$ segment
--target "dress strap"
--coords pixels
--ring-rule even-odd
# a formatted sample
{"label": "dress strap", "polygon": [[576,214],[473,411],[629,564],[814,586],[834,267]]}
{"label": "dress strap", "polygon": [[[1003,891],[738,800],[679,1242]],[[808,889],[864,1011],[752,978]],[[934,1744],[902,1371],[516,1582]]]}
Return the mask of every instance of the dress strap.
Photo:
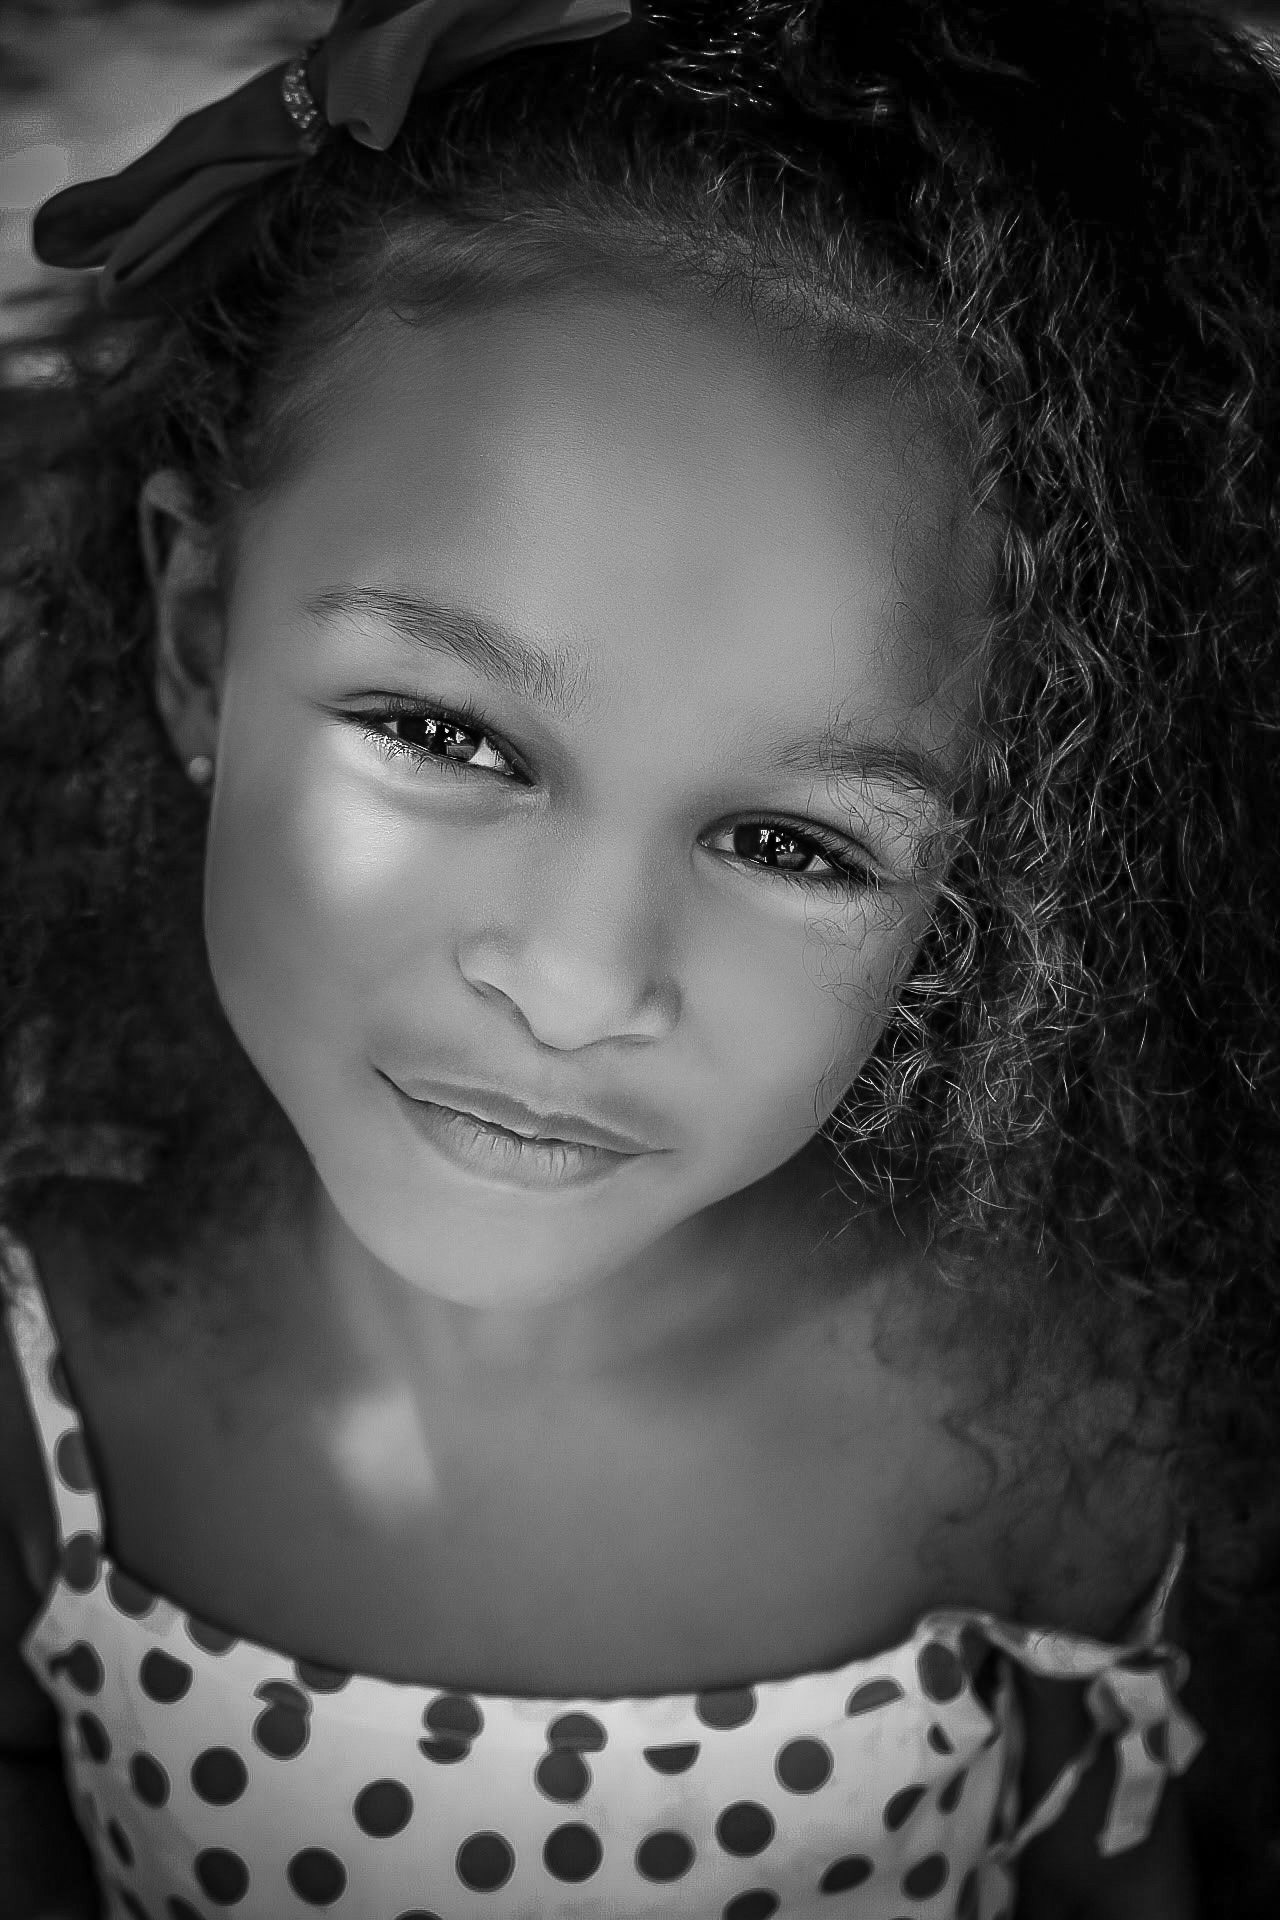
{"label": "dress strap", "polygon": [[1058,1819],[1107,1738],[1116,1739],[1117,1773],[1105,1824],[1098,1840],[1099,1851],[1106,1857],[1138,1846],[1151,1831],[1168,1773],[1185,1774],[1204,1744],[1204,1734],[1176,1697],[1191,1671],[1187,1653],[1162,1638],[1165,1614],[1186,1557],[1187,1539],[1183,1533],[1153,1593],[1138,1613],[1126,1644],[1117,1647],[1065,1632],[1019,1628],[984,1616],[981,1624],[987,1637],[1025,1668],[1044,1676],[1088,1682],[1084,1700],[1094,1726],[1084,1751],[1071,1761],[1008,1838],[993,1847],[993,1858],[1014,1858],[1030,1840]]}
{"label": "dress strap", "polygon": [[5,1272],[4,1316],[43,1458],[63,1558],[89,1559],[102,1551],[104,1534],[102,1510],[78,1410],[71,1394],[57,1336],[33,1258],[20,1241],[0,1223],[0,1262]]}
{"label": "dress strap", "polygon": [[1175,1588],[1185,1566],[1188,1549],[1188,1537],[1185,1529],[1175,1543],[1169,1559],[1150,1596],[1138,1609],[1128,1630],[1130,1640],[1136,1639],[1144,1646],[1153,1647],[1162,1642],[1165,1620]]}

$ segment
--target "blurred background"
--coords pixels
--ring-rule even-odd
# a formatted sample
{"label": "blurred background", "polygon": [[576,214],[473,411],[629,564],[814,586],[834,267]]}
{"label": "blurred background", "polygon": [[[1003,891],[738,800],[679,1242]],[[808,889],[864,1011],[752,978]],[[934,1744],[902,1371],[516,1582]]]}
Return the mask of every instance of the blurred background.
{"label": "blurred background", "polygon": [[[337,10],[338,0],[0,0],[0,354],[8,380],[40,380],[40,367],[20,350],[24,321],[34,312],[36,291],[54,292],[75,277],[40,265],[30,253],[29,228],[34,207],[65,184],[112,172],[137,157],[180,117],[229,92],[256,72],[288,56],[327,28]],[[1280,0],[1204,0],[1272,37],[1280,44]]]}

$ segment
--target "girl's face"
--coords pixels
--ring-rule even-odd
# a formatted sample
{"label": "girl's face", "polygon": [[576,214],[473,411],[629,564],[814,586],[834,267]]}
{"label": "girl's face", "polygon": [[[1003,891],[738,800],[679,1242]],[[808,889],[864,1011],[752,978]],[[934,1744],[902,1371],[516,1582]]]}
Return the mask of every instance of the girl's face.
{"label": "girl's face", "polygon": [[[419,332],[383,319],[355,346],[303,466],[246,524],[219,647],[207,732],[182,745],[217,756],[207,851],[205,923],[212,973],[234,1031],[295,1127],[335,1213],[373,1258],[430,1294],[478,1307],[566,1299],[789,1162],[815,1135],[874,1047],[925,930],[939,870],[920,866],[960,760],[975,692],[984,585],[977,530],[938,442],[875,375],[828,392],[741,323],[692,318],[621,298],[591,306],[552,301]],[[555,1120],[541,1131],[572,1136],[573,1116],[628,1137],[643,1150],[588,1164],[594,1179],[552,1183],[539,1169],[462,1163],[493,1146],[460,1121],[435,1138],[396,1084],[445,1106],[504,1096]]]}

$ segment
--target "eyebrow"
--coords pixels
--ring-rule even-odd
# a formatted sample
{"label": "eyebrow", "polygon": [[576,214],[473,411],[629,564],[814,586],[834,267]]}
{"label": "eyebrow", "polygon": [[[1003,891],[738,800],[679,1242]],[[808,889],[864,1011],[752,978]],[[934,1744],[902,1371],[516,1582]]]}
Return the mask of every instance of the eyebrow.
{"label": "eyebrow", "polygon": [[340,584],[320,591],[304,602],[304,612],[323,620],[335,616],[372,616],[413,648],[426,647],[449,653],[465,666],[558,717],[569,719],[581,709],[590,681],[585,659],[564,647],[544,650],[530,645],[519,633],[494,617],[473,612],[405,590],[386,590],[367,586]]}
{"label": "eyebrow", "polygon": [[810,774],[833,773],[888,784],[901,791],[913,791],[933,801],[945,815],[951,813],[958,778],[937,754],[906,741],[892,743],[866,736],[855,728],[832,726],[822,738],[783,741],[773,749],[773,764],[782,771]]}
{"label": "eyebrow", "polygon": [[[424,647],[448,653],[465,666],[561,719],[569,719],[582,710],[591,679],[585,657],[561,646],[546,650],[533,646],[502,620],[429,598],[416,591],[342,583],[321,590],[303,602],[304,612],[317,619],[371,616],[415,650]],[[887,783],[899,790],[914,790],[950,814],[957,777],[935,753],[906,741],[888,742],[863,735],[856,727],[831,725],[823,736],[769,741],[772,765],[780,771],[804,774],[834,773]]]}

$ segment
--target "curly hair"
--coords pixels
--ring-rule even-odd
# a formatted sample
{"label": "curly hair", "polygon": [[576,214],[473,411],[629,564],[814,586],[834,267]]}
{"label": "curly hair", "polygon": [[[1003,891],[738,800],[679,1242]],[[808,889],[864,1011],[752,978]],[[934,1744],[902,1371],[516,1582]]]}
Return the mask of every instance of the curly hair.
{"label": "curly hair", "polygon": [[802,351],[872,360],[949,432],[974,500],[998,517],[998,577],[954,845],[929,931],[878,1047],[828,1125],[850,1174],[849,1208],[924,1196],[938,1283],[921,1304],[920,1339],[1004,1367],[1000,1390],[1066,1363],[1121,1380],[1169,1418],[1168,1472],[1192,1542],[1189,1630],[1207,1718],[1237,1716],[1197,1816],[1211,1853],[1213,1912],[1262,1915],[1278,1904],[1280,1758],[1259,1688],[1280,1696],[1280,1354],[1276,1243],[1280,1204],[1280,864],[1275,773],[1280,453],[1280,91],[1263,47],[1179,0],[654,0],[631,26],[593,41],[505,58],[418,103],[386,154],[340,138],[212,229],[154,312],[111,320],[77,295],[36,340],[54,375],[22,389],[10,373],[0,472],[7,538],[0,581],[0,1142],[7,1142],[0,1200],[16,1231],[49,1199],[96,1236],[103,1315],[148,1311],[197,1236],[248,1228],[300,1172],[294,1134],[232,1034],[210,979],[200,930],[205,810],[179,768],[153,702],[150,601],[134,517],[142,479],[160,465],[187,471],[233,575],[237,518],[298,460],[335,373],[381,311],[416,323],[563,288],[633,287],[653,298],[735,296],[790,328]]}

